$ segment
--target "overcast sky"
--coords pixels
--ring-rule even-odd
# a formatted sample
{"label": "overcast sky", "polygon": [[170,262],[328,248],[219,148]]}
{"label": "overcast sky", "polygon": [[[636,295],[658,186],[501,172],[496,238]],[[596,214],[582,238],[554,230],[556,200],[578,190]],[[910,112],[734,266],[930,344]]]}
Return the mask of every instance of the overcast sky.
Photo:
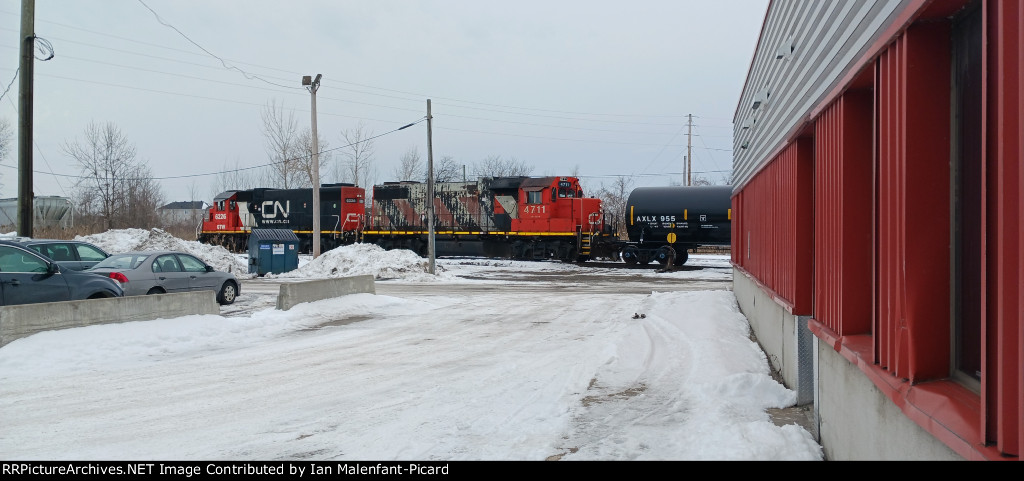
{"label": "overcast sky", "polygon": [[[434,160],[448,155],[471,170],[473,163],[495,154],[534,166],[533,175],[567,175],[576,170],[591,191],[621,175],[631,176],[634,186],[661,185],[682,180],[688,141],[688,115],[692,115],[691,172],[721,184],[730,173],[732,153],[731,122],[769,0],[520,1],[512,3],[463,0],[412,1],[256,0],[35,0],[35,33],[52,47],[54,58],[34,63],[34,195],[70,196],[79,170],[60,148],[63,143],[80,141],[89,122],[116,125],[161,182],[166,201],[188,200],[190,190],[211,201],[217,171],[269,164],[259,114],[271,101],[285,107],[305,130],[310,124],[310,94],[301,84],[301,76],[323,74],[317,97],[319,139],[337,163],[342,131],[362,127],[375,138],[376,182],[391,181],[400,156],[414,146],[427,159],[427,123],[388,133],[425,117],[427,98],[432,101]],[[0,11],[0,89],[14,82],[0,101],[0,115],[17,131],[19,45],[21,0],[1,0]],[[17,196],[17,136],[0,166],[0,198]],[[338,181],[329,167],[320,180]]]}

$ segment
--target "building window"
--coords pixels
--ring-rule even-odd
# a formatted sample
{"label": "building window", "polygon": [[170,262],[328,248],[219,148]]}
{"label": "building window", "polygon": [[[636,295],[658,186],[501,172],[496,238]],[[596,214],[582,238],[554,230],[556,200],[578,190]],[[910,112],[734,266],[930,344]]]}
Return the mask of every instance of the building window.
{"label": "building window", "polygon": [[981,367],[981,322],[984,305],[984,294],[981,287],[984,275],[982,256],[984,249],[984,214],[983,208],[984,184],[983,131],[982,24],[981,10],[976,3],[954,20],[952,32],[953,57],[952,134],[951,188],[952,264],[952,351],[953,377],[976,390],[980,389]]}

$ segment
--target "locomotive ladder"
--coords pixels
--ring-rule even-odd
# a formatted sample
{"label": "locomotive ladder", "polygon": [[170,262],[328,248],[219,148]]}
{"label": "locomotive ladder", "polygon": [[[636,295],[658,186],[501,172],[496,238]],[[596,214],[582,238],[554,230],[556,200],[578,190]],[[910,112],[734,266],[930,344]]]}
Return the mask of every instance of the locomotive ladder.
{"label": "locomotive ladder", "polygon": [[591,252],[591,242],[592,236],[590,234],[581,236],[580,240],[579,253],[580,256],[589,256]]}

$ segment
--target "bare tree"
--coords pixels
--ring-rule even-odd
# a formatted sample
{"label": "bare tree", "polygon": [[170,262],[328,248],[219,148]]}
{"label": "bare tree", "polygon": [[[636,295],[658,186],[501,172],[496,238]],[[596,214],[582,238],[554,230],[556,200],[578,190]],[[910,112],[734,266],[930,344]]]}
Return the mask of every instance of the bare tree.
{"label": "bare tree", "polygon": [[[13,131],[10,122],[5,118],[0,119],[0,163],[7,159],[6,158],[10,151],[13,137]],[[2,182],[0,182],[0,187],[2,187]],[[2,178],[1,174],[0,178]]]}
{"label": "bare tree", "polygon": [[710,186],[714,184],[706,177],[699,175],[694,175],[691,181],[691,186]]}
{"label": "bare tree", "polygon": [[[299,136],[296,143],[297,148],[296,153],[300,155],[296,162],[296,168],[302,174],[297,180],[295,187],[312,187],[313,183],[313,150],[312,133],[311,129],[305,129]],[[318,138],[318,175],[322,185],[326,174],[326,168],[331,159],[331,152],[323,152],[329,149],[329,145],[327,141]]]}
{"label": "bare tree", "polygon": [[418,147],[412,145],[400,159],[400,164],[394,169],[393,174],[396,181],[423,181],[425,177],[426,168],[422,160],[418,151]]}
{"label": "bare tree", "polygon": [[367,131],[365,126],[361,123],[355,127],[341,131],[341,136],[346,146],[342,148],[341,154],[345,160],[345,167],[346,178],[350,179],[352,183],[358,186],[367,186],[372,184],[372,179],[376,176],[373,164],[373,157],[375,145],[372,139],[373,135],[372,131]]}
{"label": "bare tree", "polygon": [[13,139],[13,132],[9,119],[3,118],[0,121],[0,161],[4,161],[11,150],[11,146]]}
{"label": "bare tree", "polygon": [[473,164],[473,176],[481,177],[529,176],[535,167],[529,166],[513,157],[505,159],[498,155],[493,155]]}
{"label": "bare tree", "polygon": [[441,157],[439,162],[434,167],[434,177],[436,182],[453,182],[466,180],[464,178],[463,166],[456,164],[454,158],[446,155]]}
{"label": "bare tree", "polygon": [[75,187],[78,192],[76,198],[85,203],[79,203],[79,210],[85,213],[101,216],[103,229],[134,227],[148,227],[156,224],[156,208],[162,199],[159,185],[152,177],[148,167],[136,159],[136,150],[112,122],[102,126],[91,122],[86,128],[83,142],[65,142],[61,147],[63,152],[74,159],[80,166],[82,175]]}
{"label": "bare tree", "polygon": [[145,163],[138,163],[133,165],[126,180],[123,196],[125,202],[122,208],[115,218],[115,226],[122,227],[152,228],[161,224],[157,210],[162,206],[164,199],[159,184],[152,176],[150,169]]}
{"label": "bare tree", "polygon": [[611,225],[613,229],[619,233],[620,238],[624,238],[626,234],[626,219],[627,215],[626,208],[628,197],[632,190],[634,182],[631,178],[624,176],[617,176],[610,186],[606,187],[602,183],[600,188],[594,195],[602,200],[602,207],[605,213],[605,223]]}
{"label": "bare tree", "polygon": [[196,208],[196,202],[203,202],[198,198],[200,197],[198,185],[194,181],[189,184],[188,190],[190,206],[189,219],[189,225],[194,226],[198,226],[200,220],[204,215],[203,208]]}
{"label": "bare tree", "polygon": [[238,160],[236,159],[233,167],[224,162],[221,174],[217,175],[212,186],[211,199],[226,191],[242,190],[259,186],[256,180],[256,172],[241,167]]}
{"label": "bare tree", "polygon": [[283,107],[278,105],[273,99],[270,104],[266,105],[261,113],[262,127],[266,140],[266,150],[271,164],[269,169],[271,173],[268,180],[272,181],[272,185],[286,189],[292,187],[301,176],[300,160],[301,156],[297,143],[298,129],[297,122],[294,117],[294,112],[285,113]]}

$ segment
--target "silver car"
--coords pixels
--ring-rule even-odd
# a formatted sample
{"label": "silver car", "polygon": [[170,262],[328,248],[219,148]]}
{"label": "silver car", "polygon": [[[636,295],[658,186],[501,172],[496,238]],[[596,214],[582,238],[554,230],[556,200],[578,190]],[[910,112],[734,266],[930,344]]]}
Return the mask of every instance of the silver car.
{"label": "silver car", "polygon": [[237,279],[232,273],[219,271],[193,255],[176,251],[141,251],[113,254],[86,271],[104,275],[120,282],[126,296],[184,292],[202,290],[211,290],[216,292],[216,299],[219,304],[224,305],[232,304],[240,292],[240,285]]}

